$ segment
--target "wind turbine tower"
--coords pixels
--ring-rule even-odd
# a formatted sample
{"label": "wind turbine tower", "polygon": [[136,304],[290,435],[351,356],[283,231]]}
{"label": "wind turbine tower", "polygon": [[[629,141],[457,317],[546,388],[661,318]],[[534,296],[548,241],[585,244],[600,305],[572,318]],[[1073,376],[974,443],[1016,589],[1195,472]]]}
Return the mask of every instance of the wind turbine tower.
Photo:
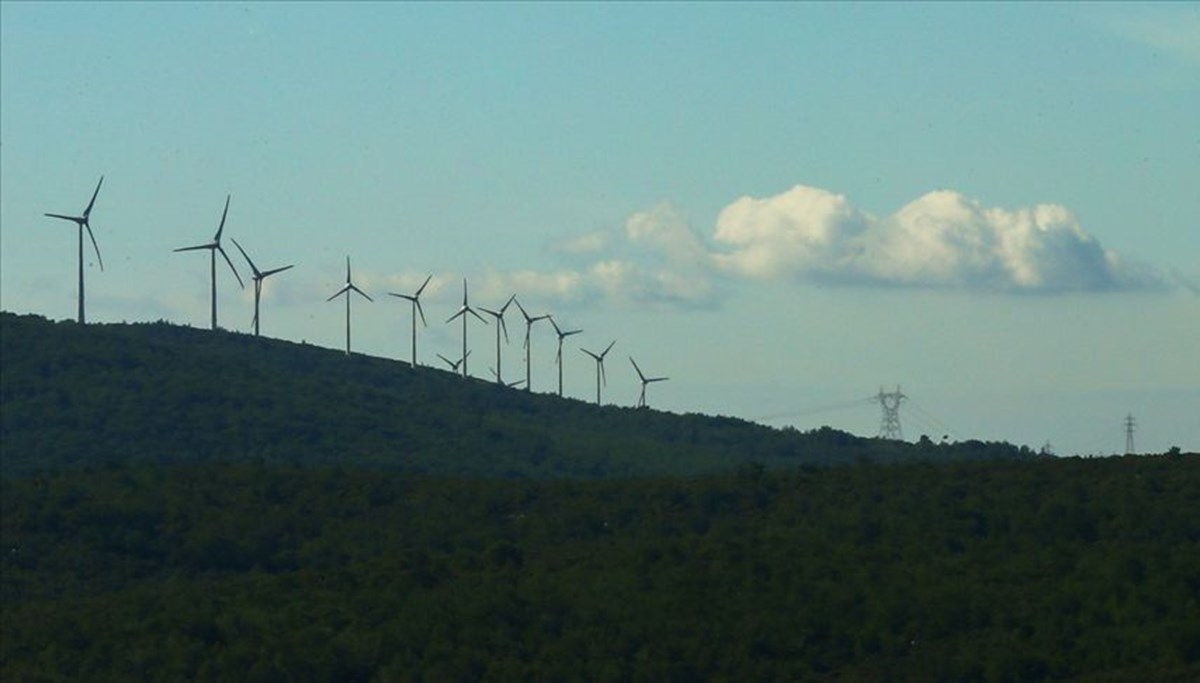
{"label": "wind turbine tower", "polygon": [[452,322],[455,318],[462,317],[462,339],[463,351],[461,359],[462,367],[462,375],[465,379],[468,375],[467,366],[467,358],[468,354],[467,345],[467,313],[474,315],[477,319],[486,324],[486,320],[473,308],[469,306],[466,280],[464,277],[463,282],[463,301],[459,310],[446,321],[447,323]]}
{"label": "wind turbine tower", "polygon": [[218,229],[211,242],[205,244],[175,249],[174,252],[180,252],[198,250],[210,250],[211,291],[211,329],[217,330],[216,262],[215,257],[218,251],[225,260],[237,279],[240,287],[244,288],[244,284],[227,254],[221,245],[221,238],[228,211],[231,195],[227,195],[226,203]]}
{"label": "wind turbine tower", "polygon": [[415,369],[417,366],[417,352],[416,321],[419,312],[422,325],[427,327],[426,321],[420,301],[420,296],[432,277],[431,273],[419,288],[411,295],[396,293],[389,293],[389,295],[411,301],[412,307],[412,318],[411,347],[412,351],[411,368]]}
{"label": "wind turbine tower", "polygon": [[86,229],[95,251],[101,271],[103,271],[103,264],[94,235],[90,227],[89,220],[90,213],[94,205],[104,178],[102,175],[91,199],[81,216],[70,216],[61,214],[45,213],[44,216],[66,220],[76,223],[78,228],[78,324],[85,324],[85,311],[84,268],[83,259],[84,249],[83,234]]}
{"label": "wind turbine tower", "polygon": [[351,282],[351,272],[349,255],[346,259],[346,281],[342,288],[326,300],[328,302],[344,294],[346,299],[346,354],[348,357],[351,353],[351,308],[350,301],[352,292],[357,293],[369,301],[373,302],[372,298]]}
{"label": "wind turbine tower", "polygon": [[904,440],[899,415],[900,403],[908,397],[903,394],[898,385],[894,392],[885,392],[882,387],[874,398],[881,405],[882,415],[879,437],[894,440]]}
{"label": "wind turbine tower", "polygon": [[1125,454],[1130,455],[1135,453],[1134,436],[1136,425],[1135,419],[1130,412],[1123,422],[1125,428],[1126,438]]}
{"label": "wind turbine tower", "polygon": [[509,340],[504,317],[507,309],[515,300],[515,294],[513,294],[505,304],[497,310],[480,307],[483,312],[488,314],[495,318],[497,322],[496,337],[496,367],[492,370],[498,384],[504,384],[501,373],[502,369],[501,363],[502,359],[500,340],[502,331],[506,344]]}
{"label": "wind turbine tower", "polygon": [[254,311],[253,324],[255,336],[259,336],[260,318],[260,300],[264,281],[266,277],[285,271],[293,267],[293,265],[289,265],[265,271],[260,271],[237,241],[232,239],[235,246],[241,253],[252,270],[252,277],[254,284]]}
{"label": "wind turbine tower", "polygon": [[559,327],[551,315],[549,318],[557,336],[558,345],[556,356],[556,363],[558,370],[558,395],[563,397],[563,365],[562,348],[564,339],[569,336],[581,333],[583,329],[577,329],[564,331]]}
{"label": "wind turbine tower", "polygon": [[526,330],[524,344],[526,355],[525,363],[526,367],[526,374],[525,387],[526,391],[531,391],[531,346],[530,342],[532,325],[537,322],[544,319],[549,318],[549,315],[531,316],[523,307],[519,301],[515,301],[526,322]]}
{"label": "wind turbine tower", "polygon": [[615,344],[615,339],[606,347],[604,351],[598,354],[586,349],[579,349],[584,353],[593,358],[596,363],[596,401],[597,405],[601,405],[601,387],[602,383],[606,385],[606,377],[603,364],[604,359],[607,354]]}

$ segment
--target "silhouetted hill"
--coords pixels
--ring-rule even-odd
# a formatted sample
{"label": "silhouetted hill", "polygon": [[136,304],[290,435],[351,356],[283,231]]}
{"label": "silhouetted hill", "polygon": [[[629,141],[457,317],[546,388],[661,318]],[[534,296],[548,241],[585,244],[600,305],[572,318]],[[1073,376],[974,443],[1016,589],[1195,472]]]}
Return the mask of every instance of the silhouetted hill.
{"label": "silhouetted hill", "polygon": [[1028,457],[1033,453],[1004,443],[912,444],[861,438],[826,428],[807,433],[774,429],[737,419],[606,406],[508,388],[394,360],[358,355],[293,342],[158,323],[79,325],[73,322],[52,322],[38,316],[1,313],[0,318],[0,402],[2,406],[3,474],[10,475],[75,464],[126,460],[164,462],[223,460],[314,465],[344,464],[418,472],[493,477],[595,477],[692,474],[723,471],[751,462],[768,467],[921,459]]}

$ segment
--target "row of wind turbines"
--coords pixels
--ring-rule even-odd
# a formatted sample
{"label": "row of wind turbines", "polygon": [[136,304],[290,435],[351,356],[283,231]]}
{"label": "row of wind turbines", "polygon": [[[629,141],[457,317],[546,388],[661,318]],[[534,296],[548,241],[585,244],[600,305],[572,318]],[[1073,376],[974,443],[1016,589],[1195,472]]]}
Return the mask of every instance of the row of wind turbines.
{"label": "row of wind turbines", "polygon": [[[446,320],[447,325],[457,319],[462,320],[462,354],[456,361],[437,353],[452,371],[468,377],[467,360],[470,354],[468,347],[468,317],[473,316],[484,324],[488,324],[479,311],[491,316],[496,321],[496,366],[493,372],[497,383],[511,388],[524,384],[526,392],[531,390],[531,333],[533,325],[543,320],[549,320],[557,336],[556,364],[558,371],[558,395],[563,396],[563,343],[566,338],[581,333],[581,329],[563,330],[550,314],[530,315],[514,294],[499,309],[474,308],[469,304],[467,282],[464,277],[462,303],[458,310]],[[508,336],[505,314],[514,303],[526,322],[524,341],[526,376],[523,381],[507,383],[503,380],[502,369],[501,334],[508,343]],[[84,248],[83,235],[86,231],[97,257],[97,262],[103,272],[103,262],[90,222],[90,216],[104,180],[102,175],[89,202],[80,216],[50,213],[44,216],[75,222],[78,230],[78,322],[85,325]],[[232,196],[227,195],[219,226],[211,241],[202,244],[174,249],[175,252],[208,251],[210,255],[211,297],[211,328],[217,330],[217,253],[221,255],[242,288],[245,284],[221,242]],[[230,238],[251,269],[254,288],[254,306],[253,327],[255,336],[260,336],[260,307],[263,282],[267,277],[292,269],[293,264],[261,271],[237,241]],[[427,324],[420,297],[432,279],[432,274],[411,294],[389,292],[389,295],[411,302],[411,367],[417,368],[417,317],[426,328]],[[346,259],[346,279],[344,285],[325,301],[330,302],[340,296],[345,296],[346,354],[351,355],[351,294],[355,293],[370,301],[375,301],[367,293],[353,283],[349,255]],[[594,360],[596,367],[596,404],[602,404],[602,386],[606,385],[604,359],[616,344],[614,340],[599,353],[583,348],[579,349]],[[641,383],[637,407],[646,407],[646,389],[649,384],[666,381],[669,377],[647,377],[631,356],[630,361]]]}

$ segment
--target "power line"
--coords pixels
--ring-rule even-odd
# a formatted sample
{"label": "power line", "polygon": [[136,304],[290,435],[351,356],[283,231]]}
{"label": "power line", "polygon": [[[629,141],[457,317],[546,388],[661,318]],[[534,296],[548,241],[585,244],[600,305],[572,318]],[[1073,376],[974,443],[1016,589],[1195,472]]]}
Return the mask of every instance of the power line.
{"label": "power line", "polygon": [[815,414],[840,410],[861,406],[874,401],[875,397],[868,397],[846,402],[831,404],[817,407],[802,411],[794,411],[783,413],[779,413],[755,418],[755,421],[764,422],[777,420],[787,418],[795,418],[807,416]]}

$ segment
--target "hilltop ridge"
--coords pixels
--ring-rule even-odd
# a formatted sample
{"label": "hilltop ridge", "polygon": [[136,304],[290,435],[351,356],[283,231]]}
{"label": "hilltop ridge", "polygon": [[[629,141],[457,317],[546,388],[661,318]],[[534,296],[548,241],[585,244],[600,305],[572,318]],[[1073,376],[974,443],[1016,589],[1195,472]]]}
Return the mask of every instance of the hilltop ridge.
{"label": "hilltop ridge", "polygon": [[690,475],[731,470],[750,463],[767,467],[846,464],[862,461],[931,460],[1034,456],[1028,449],[974,441],[937,445],[866,439],[827,428],[806,432],[772,428],[740,419],[603,405],[510,388],[396,360],[340,352],[302,343],[160,323],[81,324],[0,312],[0,394],[5,476],[89,462],[124,460],[159,462],[256,460],[271,463],[365,466],[426,473],[512,478]]}

